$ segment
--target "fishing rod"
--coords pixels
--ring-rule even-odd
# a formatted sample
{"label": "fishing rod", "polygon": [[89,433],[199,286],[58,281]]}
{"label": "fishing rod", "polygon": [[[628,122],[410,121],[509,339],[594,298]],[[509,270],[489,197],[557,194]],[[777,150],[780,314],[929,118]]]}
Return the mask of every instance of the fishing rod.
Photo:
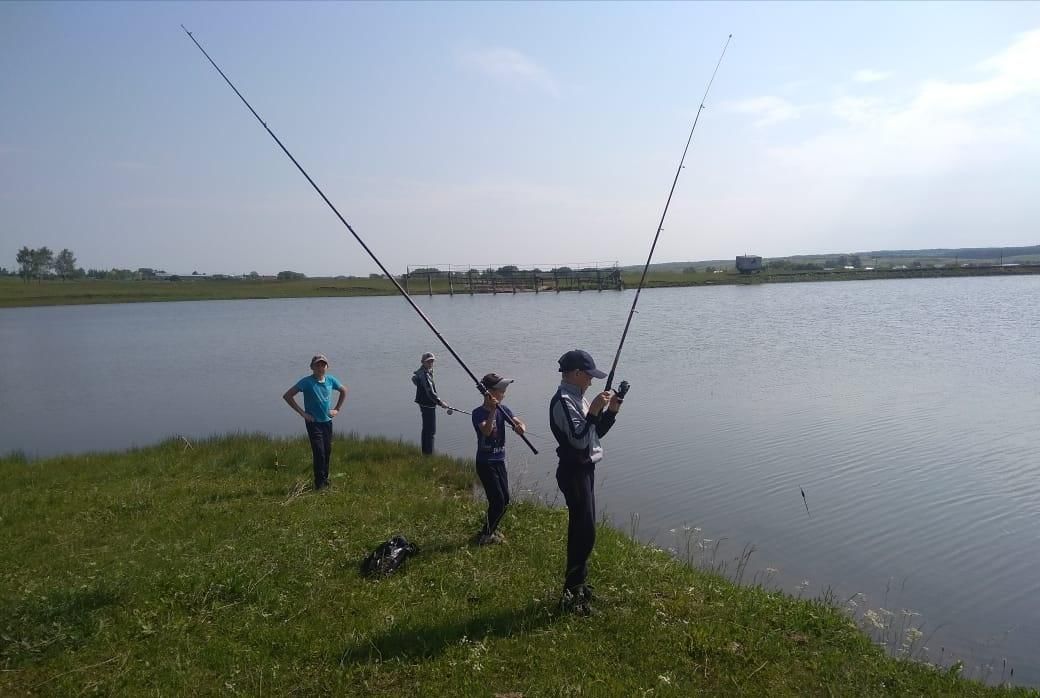
{"label": "fishing rod", "polygon": [[[616,369],[623,346],[644,284],[655,248],[659,238],[670,203],[676,187],[680,172],[684,167],[685,158],[692,141],[693,134],[701,113],[704,109],[706,99],[732,37],[731,33],[727,39],[695,116],[685,148],[677,170],[655,235],[649,253],[617,350],[607,378],[606,390],[610,390],[612,385]],[[624,397],[623,393],[627,391],[627,382],[623,382],[624,389],[618,391],[620,397]]]}
{"label": "fishing rod", "polygon": [[449,406],[445,407],[446,412],[449,416],[456,412],[468,415],[472,415],[472,412],[467,411],[459,409],[449,405]]}
{"label": "fishing rod", "polygon": [[[455,413],[459,413],[472,416],[472,412],[460,409],[450,405],[443,408],[449,416]],[[551,441],[547,437],[531,431],[525,428],[524,435],[533,436],[547,442]]]}
{"label": "fishing rod", "polygon": [[[273,139],[352,235],[411,306],[474,382],[475,386],[482,396],[486,394],[487,390],[438,330],[432,322],[413,300],[397,280],[380,261],[348,222],[344,218],[325,194],[276,135],[195,38],[182,23],[181,27],[193,42]],[[536,455],[538,452],[534,445],[523,435],[518,434],[524,442]],[[512,426],[516,427],[514,420],[506,414],[506,418]]]}

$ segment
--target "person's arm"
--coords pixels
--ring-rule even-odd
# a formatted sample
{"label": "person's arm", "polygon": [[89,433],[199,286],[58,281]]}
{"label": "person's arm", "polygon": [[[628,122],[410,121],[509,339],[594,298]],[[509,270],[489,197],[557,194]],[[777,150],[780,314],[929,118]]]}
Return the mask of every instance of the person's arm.
{"label": "person's arm", "polygon": [[423,396],[423,403],[430,404],[439,405],[441,401],[440,401],[435,392],[430,374],[428,372],[424,372],[420,377],[420,386]]}
{"label": "person's arm", "polygon": [[437,393],[431,376],[428,373],[427,377],[428,389],[429,394],[432,398],[435,404],[443,408],[447,408],[448,407],[447,403],[440,399]]}
{"label": "person's arm", "polygon": [[336,389],[340,393],[335,407],[329,411],[330,416],[336,416],[344,403],[347,395],[347,388],[345,385],[339,384]]}
{"label": "person's arm", "polygon": [[596,426],[596,432],[599,437],[603,437],[615,423],[617,414],[622,401],[614,392],[607,405],[607,408],[600,413],[600,418]]}
{"label": "person's arm", "polygon": [[501,408],[507,417],[511,418],[513,423],[512,428],[514,432],[521,436],[525,433],[527,428],[525,423],[520,419],[507,407],[503,405]]}
{"label": "person's arm", "polygon": [[488,413],[487,417],[477,425],[481,434],[486,437],[490,436],[495,429],[497,412],[498,402],[490,393],[485,393],[483,407]]}
{"label": "person's arm", "polygon": [[598,415],[593,415],[591,409],[588,417],[582,414],[571,398],[561,395],[560,399],[554,404],[551,415],[553,422],[567,437],[570,446],[576,449],[583,449],[589,446],[592,430],[598,419]]}
{"label": "person's arm", "polygon": [[295,399],[295,395],[302,391],[295,385],[283,394],[283,398],[286,403],[307,422],[313,421],[313,417],[304,411],[299,405]]}

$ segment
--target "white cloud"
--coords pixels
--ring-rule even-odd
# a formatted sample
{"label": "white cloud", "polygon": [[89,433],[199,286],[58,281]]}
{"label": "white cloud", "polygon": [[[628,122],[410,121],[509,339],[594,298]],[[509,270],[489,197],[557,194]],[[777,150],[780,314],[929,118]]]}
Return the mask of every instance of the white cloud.
{"label": "white cloud", "polygon": [[796,118],[800,115],[800,109],[790,102],[780,97],[772,96],[762,96],[729,103],[725,105],[730,109],[739,113],[751,114],[759,117],[755,124],[760,128]]}
{"label": "white cloud", "polygon": [[953,111],[971,111],[998,104],[1023,96],[1040,95],[1040,28],[1020,35],[1019,39],[1003,52],[981,62],[977,67],[981,71],[993,73],[989,78],[973,82],[927,81],[909,110],[917,113],[934,113]]}
{"label": "white cloud", "polygon": [[485,49],[469,51],[462,54],[460,58],[463,65],[495,78],[515,84],[525,84],[533,86],[555,96],[559,95],[559,86],[552,75],[528,56],[514,49],[503,47],[495,47]]}
{"label": "white cloud", "polygon": [[994,157],[993,153],[1018,145],[1040,145],[1029,125],[1029,106],[1023,99],[1040,95],[1040,33],[1039,29],[1021,35],[1004,51],[978,64],[977,69],[989,75],[985,79],[969,81],[930,80],[923,82],[909,99],[866,97],[843,95],[831,101],[829,112],[839,123],[796,145],[775,148],[772,152],[783,164],[807,172],[828,172],[832,174],[869,175],[933,174],[964,165],[973,158]]}
{"label": "white cloud", "polygon": [[855,72],[852,79],[857,82],[868,83],[879,82],[887,79],[892,76],[890,72],[885,72],[868,69],[862,69]]}

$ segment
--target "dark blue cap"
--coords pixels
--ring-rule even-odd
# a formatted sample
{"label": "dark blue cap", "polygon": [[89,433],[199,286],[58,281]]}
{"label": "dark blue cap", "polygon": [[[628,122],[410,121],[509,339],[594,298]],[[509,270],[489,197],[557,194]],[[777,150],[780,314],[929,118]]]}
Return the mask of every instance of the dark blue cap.
{"label": "dark blue cap", "polygon": [[583,350],[575,349],[565,353],[558,361],[560,368],[560,372],[566,372],[574,370],[582,370],[595,378],[601,379],[606,377],[606,373],[597,369],[593,359],[589,353]]}

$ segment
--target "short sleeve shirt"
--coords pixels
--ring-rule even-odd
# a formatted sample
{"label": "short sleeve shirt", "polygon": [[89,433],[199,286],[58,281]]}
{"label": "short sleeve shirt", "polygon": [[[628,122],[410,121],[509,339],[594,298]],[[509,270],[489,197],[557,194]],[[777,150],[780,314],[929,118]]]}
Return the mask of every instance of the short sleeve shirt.
{"label": "short sleeve shirt", "polygon": [[506,405],[500,404],[495,415],[495,427],[489,436],[485,436],[480,432],[479,425],[488,418],[488,410],[481,405],[472,410],[472,421],[477,437],[477,449],[476,460],[477,464],[501,464],[506,462],[505,447],[505,439],[506,421],[503,412],[508,414],[511,419],[516,417]]}
{"label": "short sleeve shirt", "polygon": [[338,390],[342,385],[336,377],[327,373],[322,381],[317,380],[313,375],[307,376],[299,380],[295,386],[303,395],[305,412],[310,415],[318,422],[330,422],[333,418],[328,414],[332,404],[331,400],[332,392]]}

